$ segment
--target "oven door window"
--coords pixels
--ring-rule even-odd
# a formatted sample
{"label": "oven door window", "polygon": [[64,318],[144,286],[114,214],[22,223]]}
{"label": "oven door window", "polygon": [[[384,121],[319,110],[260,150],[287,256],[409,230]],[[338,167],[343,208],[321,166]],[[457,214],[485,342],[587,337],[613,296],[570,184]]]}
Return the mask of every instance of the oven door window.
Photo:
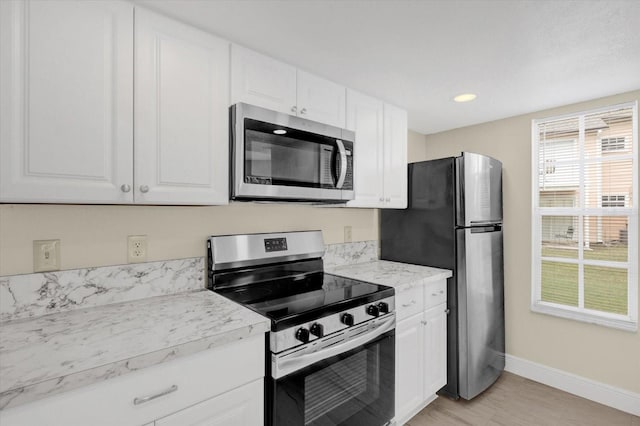
{"label": "oven door window", "polygon": [[[323,188],[335,188],[337,180],[336,167],[337,146],[335,140],[323,136],[245,118],[244,177],[245,183]],[[286,134],[276,134],[277,130]]]}
{"label": "oven door window", "polygon": [[324,360],[272,382],[273,400],[272,425],[355,426],[382,426],[394,417],[394,391],[395,371],[394,350],[395,332],[391,331],[378,339],[346,353]]}

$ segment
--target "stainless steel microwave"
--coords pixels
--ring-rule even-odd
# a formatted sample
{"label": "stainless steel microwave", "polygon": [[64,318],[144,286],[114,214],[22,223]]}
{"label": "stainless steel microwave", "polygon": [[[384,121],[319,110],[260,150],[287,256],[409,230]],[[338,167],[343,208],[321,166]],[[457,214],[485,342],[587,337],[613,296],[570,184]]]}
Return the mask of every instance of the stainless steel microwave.
{"label": "stainless steel microwave", "polygon": [[238,200],[285,200],[336,203],[345,202],[354,198],[353,177],[353,148],[355,132],[243,103],[238,103],[230,107],[231,130],[230,135],[230,174],[231,198]]}

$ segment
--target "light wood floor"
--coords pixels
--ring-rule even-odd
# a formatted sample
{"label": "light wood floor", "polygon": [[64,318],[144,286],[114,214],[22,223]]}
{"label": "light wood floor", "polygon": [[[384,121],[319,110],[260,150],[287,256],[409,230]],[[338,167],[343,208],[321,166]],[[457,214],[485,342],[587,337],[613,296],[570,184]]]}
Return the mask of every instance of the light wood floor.
{"label": "light wood floor", "polygon": [[565,425],[578,426],[640,426],[640,418],[521,377],[505,371],[495,384],[481,395],[470,401],[455,401],[441,396],[410,420],[406,426],[458,426],[462,425],[485,426],[561,426]]}

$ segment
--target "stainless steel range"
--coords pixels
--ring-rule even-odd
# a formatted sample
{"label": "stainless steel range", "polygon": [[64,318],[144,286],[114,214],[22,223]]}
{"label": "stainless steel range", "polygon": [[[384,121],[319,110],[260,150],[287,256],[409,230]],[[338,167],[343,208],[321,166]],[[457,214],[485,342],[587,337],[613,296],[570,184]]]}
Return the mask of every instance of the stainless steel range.
{"label": "stainless steel range", "polygon": [[271,330],[267,339],[265,424],[274,426],[327,425],[362,426],[380,426],[389,424],[394,415],[395,349],[395,305],[393,288],[336,276],[324,273],[322,259],[324,244],[320,230],[284,233],[213,236],[208,239],[208,288],[271,319]]}

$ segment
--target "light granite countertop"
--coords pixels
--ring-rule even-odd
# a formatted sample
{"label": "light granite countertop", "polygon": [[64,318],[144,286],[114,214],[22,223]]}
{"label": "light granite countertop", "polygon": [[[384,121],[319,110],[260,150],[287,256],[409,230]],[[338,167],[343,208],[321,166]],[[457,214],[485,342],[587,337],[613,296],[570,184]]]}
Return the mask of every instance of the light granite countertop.
{"label": "light granite countertop", "polygon": [[12,407],[119,375],[268,331],[270,324],[268,319],[221,296],[209,291],[204,290],[166,296],[162,296],[42,316],[37,318],[5,322],[0,325],[0,409]]}
{"label": "light granite countertop", "polygon": [[452,276],[452,271],[448,270],[424,266],[381,260],[350,265],[339,266],[325,269],[327,273],[388,286],[396,288],[396,293],[407,290],[417,285],[422,285],[427,282],[435,281],[445,279]]}

